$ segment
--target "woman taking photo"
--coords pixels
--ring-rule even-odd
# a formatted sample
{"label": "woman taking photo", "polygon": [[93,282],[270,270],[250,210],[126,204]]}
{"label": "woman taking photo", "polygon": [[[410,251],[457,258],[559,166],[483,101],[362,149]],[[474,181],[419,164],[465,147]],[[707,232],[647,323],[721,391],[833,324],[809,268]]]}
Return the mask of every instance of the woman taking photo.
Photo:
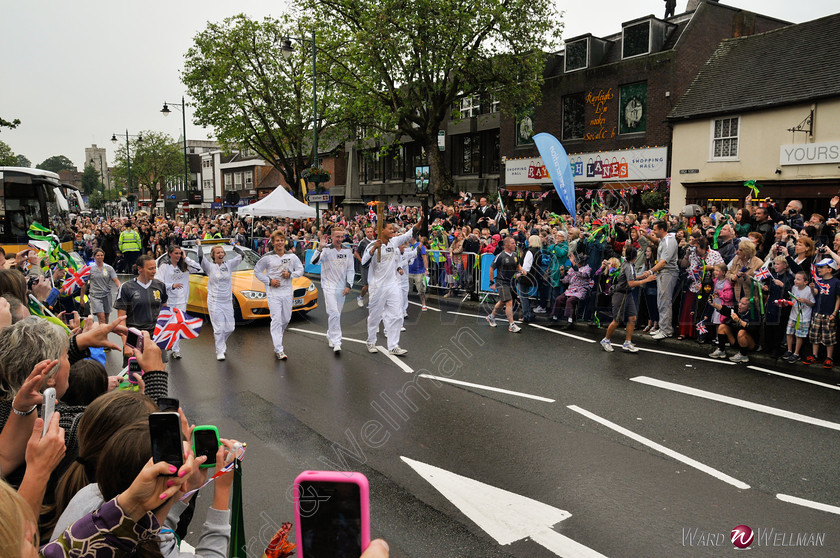
{"label": "woman taking photo", "polygon": [[[158,268],[155,278],[159,280],[166,286],[168,301],[168,305],[172,308],[177,308],[185,312],[190,290],[189,277],[190,272],[199,272],[202,268],[193,260],[185,256],[182,249],[178,246],[173,244],[168,247],[169,263],[162,263]],[[176,359],[181,359],[179,338],[173,344],[171,356]]]}
{"label": "woman taking photo", "polygon": [[208,312],[213,327],[217,360],[222,361],[226,359],[226,342],[229,336],[233,333],[235,326],[234,312],[232,300],[232,273],[239,265],[243,259],[244,253],[239,246],[234,245],[233,249],[237,255],[225,262],[225,251],[222,246],[216,245],[210,250],[210,259],[204,258],[202,245],[200,239],[196,242],[198,249],[198,261],[202,268],[208,276],[207,297]]}

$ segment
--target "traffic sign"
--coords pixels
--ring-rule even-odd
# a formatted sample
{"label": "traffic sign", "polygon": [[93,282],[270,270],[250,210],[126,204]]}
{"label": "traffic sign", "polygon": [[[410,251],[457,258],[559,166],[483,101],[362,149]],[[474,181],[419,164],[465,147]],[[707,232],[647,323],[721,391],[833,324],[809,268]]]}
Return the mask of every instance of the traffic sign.
{"label": "traffic sign", "polygon": [[307,200],[312,203],[330,203],[330,194],[307,194]]}

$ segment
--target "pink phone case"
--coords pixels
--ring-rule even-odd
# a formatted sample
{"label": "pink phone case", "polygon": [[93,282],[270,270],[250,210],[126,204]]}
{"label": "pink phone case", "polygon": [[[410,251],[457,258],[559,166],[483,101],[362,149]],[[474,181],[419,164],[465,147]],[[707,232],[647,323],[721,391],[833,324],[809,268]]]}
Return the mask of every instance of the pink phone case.
{"label": "pink phone case", "polygon": [[303,536],[301,524],[299,497],[300,493],[299,486],[302,481],[320,482],[350,483],[359,485],[361,508],[361,548],[363,553],[370,543],[369,496],[369,485],[368,480],[363,474],[356,472],[316,471],[307,470],[300,473],[294,481],[293,490],[295,527],[298,558],[307,558],[303,552],[302,546]]}

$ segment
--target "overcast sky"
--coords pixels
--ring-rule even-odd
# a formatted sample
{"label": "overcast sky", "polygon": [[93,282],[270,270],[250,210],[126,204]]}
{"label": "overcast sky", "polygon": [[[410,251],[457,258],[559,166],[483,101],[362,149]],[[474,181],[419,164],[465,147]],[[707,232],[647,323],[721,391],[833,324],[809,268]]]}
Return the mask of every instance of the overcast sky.
{"label": "overcast sky", "polygon": [[[0,11],[0,116],[8,120],[18,118],[23,122],[17,130],[0,130],[0,139],[31,160],[34,166],[52,155],[65,155],[82,169],[85,147],[95,144],[107,147],[110,165],[115,147],[110,141],[112,133],[122,136],[151,128],[180,138],[183,123],[177,110],[165,118],[160,112],[163,102],[177,103],[185,92],[179,76],[185,54],[195,35],[210,21],[218,21],[242,11],[253,17],[279,14],[286,4],[277,1],[255,0],[234,3],[227,0],[205,0],[201,2],[146,0],[85,0],[65,3],[57,0],[7,0]],[[589,33],[602,37],[619,31],[622,23],[652,13],[660,18],[664,13],[664,0],[602,0],[595,2],[557,0],[558,10],[564,10],[564,38]],[[836,13],[838,0],[723,0],[723,3],[797,23]],[[207,139],[211,132],[191,124],[188,106],[187,139]],[[677,14],[685,10],[687,0],[677,0]]]}

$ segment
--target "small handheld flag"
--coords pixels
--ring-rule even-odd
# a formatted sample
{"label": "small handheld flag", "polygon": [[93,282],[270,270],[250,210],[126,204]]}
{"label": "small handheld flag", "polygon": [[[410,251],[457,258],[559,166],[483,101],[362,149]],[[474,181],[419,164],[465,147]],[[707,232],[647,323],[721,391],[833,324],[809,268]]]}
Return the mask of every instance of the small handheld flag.
{"label": "small handheld flag", "polygon": [[699,334],[706,334],[708,331],[703,321],[697,323],[696,328]]}
{"label": "small handheld flag", "polygon": [[197,338],[203,325],[203,320],[189,315],[177,308],[168,308],[164,307],[159,314],[158,320],[154,330],[153,341],[164,350],[171,350],[177,340],[182,339],[192,339]]}
{"label": "small handheld flag", "polygon": [[767,267],[761,267],[760,269],[756,270],[755,275],[755,279],[758,281],[763,281],[772,278],[771,273]]}
{"label": "small handheld flag", "polygon": [[60,289],[62,294],[67,295],[73,294],[83,286],[85,282],[89,279],[91,270],[89,266],[85,265],[77,271],[71,268],[66,269],[66,273],[67,275]]}

